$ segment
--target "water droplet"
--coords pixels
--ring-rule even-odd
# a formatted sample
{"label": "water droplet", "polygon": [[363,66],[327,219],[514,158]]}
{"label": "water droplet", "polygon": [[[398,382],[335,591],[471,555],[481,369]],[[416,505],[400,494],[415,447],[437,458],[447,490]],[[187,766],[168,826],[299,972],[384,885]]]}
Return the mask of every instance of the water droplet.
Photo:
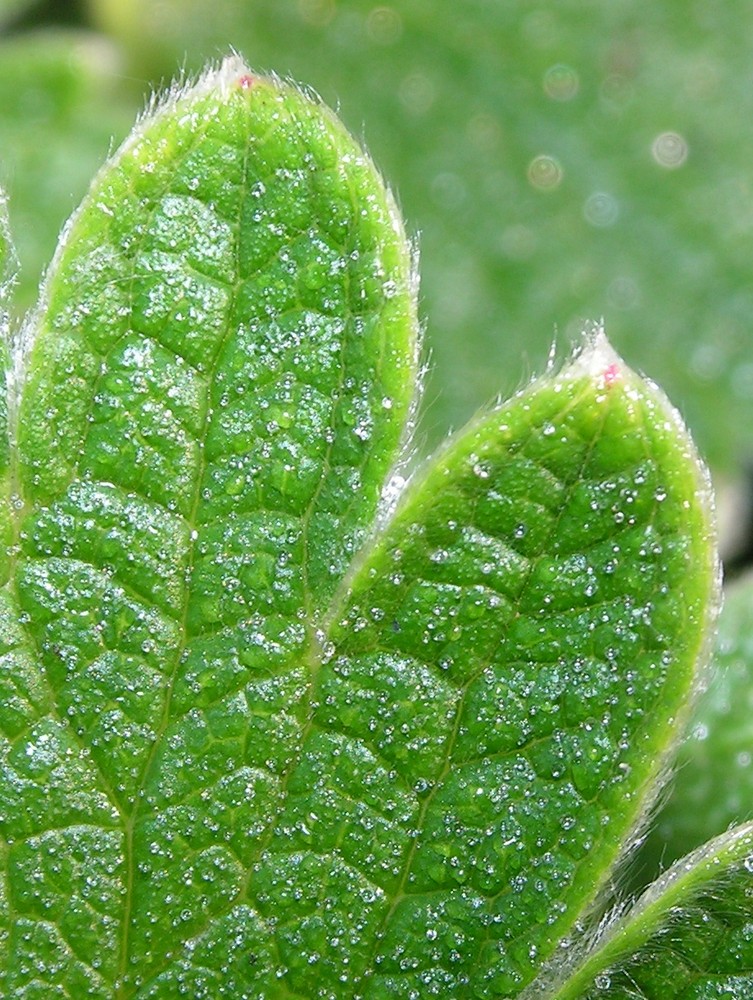
{"label": "water droplet", "polygon": [[615,197],[605,192],[593,192],[585,202],[583,210],[584,219],[592,225],[599,228],[607,228],[615,223],[619,215],[619,207]]}
{"label": "water droplet", "polygon": [[684,137],[678,132],[668,131],[657,135],[652,144],[652,155],[657,164],[667,169],[677,169],[685,163],[688,155],[688,146]]}
{"label": "water droplet", "polygon": [[566,102],[572,100],[578,93],[580,84],[579,75],[575,69],[563,63],[559,63],[549,67],[544,76],[543,85],[544,91],[548,97],[559,102]]}
{"label": "water droplet", "polygon": [[371,39],[380,45],[391,45],[401,37],[403,27],[401,15],[394,8],[387,6],[379,6],[372,9],[367,18],[367,31]]}
{"label": "water droplet", "polygon": [[564,174],[563,168],[557,159],[547,154],[540,154],[533,159],[528,166],[527,175],[530,185],[542,191],[553,191],[561,184]]}
{"label": "water droplet", "polygon": [[399,94],[401,102],[408,112],[417,116],[423,115],[431,109],[436,97],[436,88],[434,82],[423,73],[417,72],[405,77],[401,82],[399,88]]}

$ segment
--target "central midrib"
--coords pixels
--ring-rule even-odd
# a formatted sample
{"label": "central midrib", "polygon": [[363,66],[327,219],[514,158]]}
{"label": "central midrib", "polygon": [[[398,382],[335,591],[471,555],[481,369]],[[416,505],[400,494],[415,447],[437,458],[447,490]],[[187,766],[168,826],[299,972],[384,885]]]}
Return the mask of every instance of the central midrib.
{"label": "central midrib", "polygon": [[[325,451],[321,477],[303,516],[303,575],[308,641],[303,663],[308,673],[308,683],[302,711],[303,721],[298,752],[285,770],[280,781],[279,805],[270,817],[266,831],[259,839],[254,855],[256,862],[264,856],[274,838],[275,826],[287,803],[287,790],[309,736],[316,726],[313,716],[312,694],[315,688],[317,676],[324,662],[324,648],[329,630],[336,620],[338,609],[347,598],[349,591],[345,588],[337,587],[326,608],[318,614],[310,584],[308,559],[310,523],[318,499],[324,487],[330,468],[330,457],[335,444],[332,440]],[[360,563],[376,543],[378,537],[372,535],[365,544],[355,552],[343,574],[343,581],[351,578],[353,567]],[[254,862],[248,862],[244,887],[239,895],[253,899],[252,886],[254,875]],[[173,962],[172,958],[161,963],[151,971],[146,982],[151,982]],[[346,366],[342,362],[339,367],[338,398],[340,398],[346,375]],[[340,350],[341,362],[348,346],[347,327]],[[214,920],[235,905],[236,899],[215,916]],[[355,196],[351,188],[351,200],[355,207]],[[299,996],[287,990],[288,995],[292,998]]]}
{"label": "central midrib", "polygon": [[[406,890],[416,852],[423,834],[423,824],[430,807],[451,769],[452,756],[459,732],[463,709],[468,691],[473,683],[486,669],[487,663],[485,662],[463,685],[457,703],[453,725],[444,754],[441,768],[431,790],[422,803],[416,827],[417,831],[408,848],[400,882],[382,922],[375,934],[373,949],[367,964],[360,974],[362,981],[373,977],[381,944],[399,905],[408,894]],[[565,511],[566,503],[563,503],[561,510],[541,543],[541,549],[531,560],[525,577],[521,583],[516,599],[519,603],[526,590],[538,558],[543,554],[547,544],[554,534]],[[607,417],[602,412],[602,422],[585,451],[583,458],[569,488],[570,494],[580,480]],[[568,403],[558,415],[560,417],[575,406],[586,391],[585,387],[583,392]],[[502,632],[497,649],[504,643],[506,632]],[[531,427],[530,437],[536,430]]]}

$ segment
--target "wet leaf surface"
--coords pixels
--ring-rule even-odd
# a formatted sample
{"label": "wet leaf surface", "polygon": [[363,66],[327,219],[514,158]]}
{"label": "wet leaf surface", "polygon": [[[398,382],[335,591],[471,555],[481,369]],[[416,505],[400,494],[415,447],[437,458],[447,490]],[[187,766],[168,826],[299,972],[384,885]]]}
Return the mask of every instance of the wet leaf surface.
{"label": "wet leaf surface", "polygon": [[12,442],[5,495],[13,516],[3,562],[0,650],[0,992],[12,997],[209,998],[516,997],[593,913],[620,854],[633,838],[684,715],[716,604],[715,557],[706,478],[680,420],[657,388],[633,374],[594,330],[576,359],[481,415],[404,484],[399,474],[417,377],[416,285],[411,251],[391,199],[370,161],[331,113],[299,92],[230,60],[148,116],[98,177],[59,248],[26,338],[23,383],[12,388]]}

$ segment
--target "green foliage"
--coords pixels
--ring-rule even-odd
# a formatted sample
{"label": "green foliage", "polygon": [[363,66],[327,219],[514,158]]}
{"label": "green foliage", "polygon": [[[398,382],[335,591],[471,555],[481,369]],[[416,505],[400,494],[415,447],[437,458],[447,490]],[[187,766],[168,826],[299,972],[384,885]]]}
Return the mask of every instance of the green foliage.
{"label": "green foliage", "polygon": [[[659,935],[671,934],[678,961],[713,980],[712,938],[720,880],[736,887],[722,917],[744,944],[749,833],[743,828],[661,883],[615,928],[594,940],[616,866],[634,841],[682,725],[717,605],[716,559],[707,480],[679,418],[658,389],[629,371],[596,330],[573,361],[479,416],[405,483],[400,475],[417,376],[416,286],[412,253],[393,203],[370,161],[329,110],[232,58],[146,117],[98,177],[65,234],[15,356],[5,487],[0,639],[0,994],[21,998],[384,998],[621,997]],[[711,918],[677,923],[679,905]],[[640,985],[649,1000],[670,994]],[[744,1000],[747,979],[729,995]]]}
{"label": "green foliage", "polygon": [[526,1000],[547,997],[556,1000],[702,1000],[714,998],[745,1000],[753,995],[753,938],[750,920],[750,901],[753,888],[753,825],[747,825],[725,834],[667,872],[628,915],[609,925],[587,958],[580,956],[526,994]]}
{"label": "green foliage", "polygon": [[671,796],[650,834],[642,858],[644,865],[654,869],[674,861],[732,825],[753,815],[753,677],[753,596],[750,578],[744,578],[727,588],[720,622],[713,667],[708,679],[708,687],[696,706],[688,728],[688,737],[679,751]]}

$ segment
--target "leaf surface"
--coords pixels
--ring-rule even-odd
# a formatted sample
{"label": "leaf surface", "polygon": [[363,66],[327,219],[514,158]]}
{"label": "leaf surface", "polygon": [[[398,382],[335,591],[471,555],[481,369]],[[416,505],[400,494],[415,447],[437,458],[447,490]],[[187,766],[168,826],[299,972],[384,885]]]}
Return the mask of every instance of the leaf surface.
{"label": "leaf surface", "polygon": [[[11,597],[26,627],[8,639],[9,655],[24,657],[23,689],[34,690],[4,750],[6,793],[15,799],[5,832],[15,914],[6,989],[20,996],[42,969],[74,994],[107,995],[115,981],[128,996],[167,962],[175,945],[206,931],[223,956],[241,921],[241,966],[258,943],[262,968],[271,962],[244,884],[275,813],[308,710],[307,669],[317,647],[316,618],[372,520],[381,486],[399,445],[415,385],[415,317],[411,258],[392,205],[372,166],[333,117],[292,89],[252,77],[232,60],[143,124],[97,180],[58,251],[37,320],[19,418],[18,487],[25,501]],[[50,853],[67,858],[64,872],[44,868]]]}
{"label": "leaf surface", "polygon": [[15,997],[84,996],[115,998],[489,997],[515,996],[590,912],[651,799],[653,784],[679,728],[715,606],[715,561],[707,484],[687,434],[661,392],[629,371],[597,333],[574,362],[476,419],[395,496],[398,479],[384,485],[401,452],[416,380],[415,285],[411,253],[392,202],[373,166],[331,113],[290,86],[255,76],[233,58],[148,116],[98,177],[61,243],[31,325],[7,490],[15,513],[0,614],[0,683],[8,694],[0,723],[0,993]]}
{"label": "leaf surface", "polygon": [[[338,649],[319,679],[319,719],[375,746],[416,794],[417,820],[402,861],[373,960],[374,986],[366,996],[410,996],[429,984],[442,995],[514,996],[588,908],[638,822],[683,708],[705,631],[710,584],[703,488],[688,452],[677,463],[678,427],[660,394],[630,373],[600,338],[570,367],[481,419],[445,450],[404,498],[392,522],[353,582],[352,605],[333,633]],[[707,565],[680,596],[669,581],[690,572],[697,558]]]}

